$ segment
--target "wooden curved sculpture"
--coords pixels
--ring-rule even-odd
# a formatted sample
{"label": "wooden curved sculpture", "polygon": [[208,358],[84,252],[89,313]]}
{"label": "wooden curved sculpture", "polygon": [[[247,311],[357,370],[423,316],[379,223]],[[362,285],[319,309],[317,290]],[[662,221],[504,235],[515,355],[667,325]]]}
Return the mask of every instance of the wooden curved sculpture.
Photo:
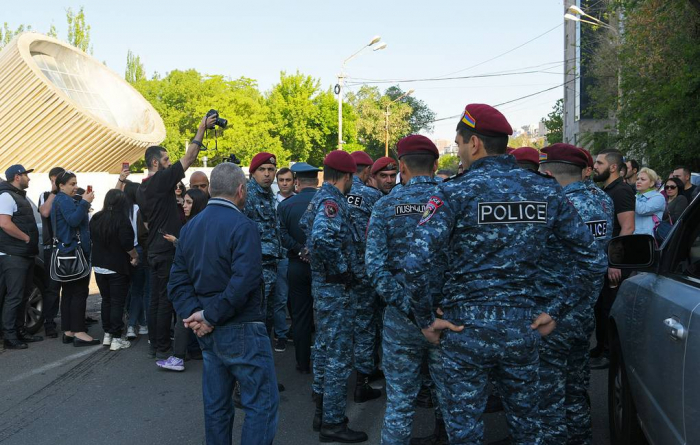
{"label": "wooden curved sculpture", "polygon": [[79,50],[59,40],[38,33],[24,33],[17,37],[0,52],[0,171],[17,162],[41,172],[48,172],[53,166],[61,166],[70,170],[118,173],[123,162],[133,162],[143,158],[146,147],[161,143],[165,138],[165,127],[157,111],[128,83],[101,63]]}

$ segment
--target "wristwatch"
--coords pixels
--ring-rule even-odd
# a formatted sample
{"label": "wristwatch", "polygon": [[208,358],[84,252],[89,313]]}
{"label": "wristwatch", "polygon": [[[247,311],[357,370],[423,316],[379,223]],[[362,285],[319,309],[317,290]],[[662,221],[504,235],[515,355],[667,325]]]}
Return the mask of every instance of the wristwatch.
{"label": "wristwatch", "polygon": [[192,142],[191,143],[198,145],[201,148],[205,148],[202,142],[195,139],[194,139],[190,141]]}

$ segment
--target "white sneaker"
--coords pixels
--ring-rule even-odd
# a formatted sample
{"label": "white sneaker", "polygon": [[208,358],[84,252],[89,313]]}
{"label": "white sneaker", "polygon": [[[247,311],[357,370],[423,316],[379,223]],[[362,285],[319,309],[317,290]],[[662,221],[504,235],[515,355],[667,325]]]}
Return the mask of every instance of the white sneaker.
{"label": "white sneaker", "polygon": [[113,351],[117,351],[117,350],[129,348],[132,344],[128,341],[120,338],[113,338],[111,343],[110,350]]}
{"label": "white sneaker", "polygon": [[140,326],[138,332],[139,335],[148,335],[148,327],[146,326]]}
{"label": "white sneaker", "polygon": [[126,336],[129,339],[133,339],[137,337],[137,335],[135,331],[135,327],[133,326],[128,326],[128,328]]}
{"label": "white sneaker", "polygon": [[103,342],[102,341],[103,346],[110,346],[112,342],[113,338],[113,337],[111,334],[105,333],[104,337]]}

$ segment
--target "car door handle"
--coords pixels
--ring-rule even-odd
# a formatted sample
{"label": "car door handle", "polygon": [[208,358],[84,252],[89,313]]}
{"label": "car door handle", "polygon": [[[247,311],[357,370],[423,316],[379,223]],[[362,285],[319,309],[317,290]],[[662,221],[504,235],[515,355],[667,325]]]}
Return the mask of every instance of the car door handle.
{"label": "car door handle", "polygon": [[663,321],[668,330],[671,337],[675,340],[683,340],[686,336],[687,332],[685,328],[679,321],[674,318],[668,318]]}

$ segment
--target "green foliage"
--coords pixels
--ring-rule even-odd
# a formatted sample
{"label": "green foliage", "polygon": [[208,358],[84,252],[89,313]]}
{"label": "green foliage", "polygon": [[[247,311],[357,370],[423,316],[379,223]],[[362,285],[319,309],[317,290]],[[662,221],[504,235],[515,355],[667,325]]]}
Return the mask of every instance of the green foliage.
{"label": "green foliage", "polygon": [[439,157],[438,162],[438,169],[447,169],[452,171],[457,172],[459,163],[460,161],[457,155],[450,154],[446,154]]}
{"label": "green foliage", "polygon": [[143,63],[141,61],[140,57],[132,53],[131,50],[128,50],[127,57],[127,63],[126,67],[125,76],[126,81],[132,84],[145,79],[146,75]]}
{"label": "green foliage", "polygon": [[613,6],[623,9],[625,16],[624,34],[615,50],[618,58],[620,91],[618,100],[605,100],[606,93],[604,86],[594,89],[594,97],[607,113],[615,113],[617,120],[617,133],[609,136],[608,143],[614,143],[627,155],[640,159],[659,172],[669,171],[675,164],[687,164],[696,171],[700,168],[700,159],[697,148],[697,135],[700,128],[700,25],[700,16],[688,0],[618,0]]}
{"label": "green foliage", "polygon": [[543,147],[544,140],[541,138],[530,138],[527,134],[523,133],[516,137],[509,137],[508,146],[514,148],[525,147],[525,146],[539,149]]}
{"label": "green foliage", "polygon": [[49,32],[48,30],[47,35],[54,38],[58,38],[58,34],[55,25],[52,24],[50,27]]}
{"label": "green foliage", "polygon": [[[431,132],[434,127],[433,122],[437,115],[421,100],[410,95],[402,99],[404,101],[413,109],[408,120],[410,129],[408,134],[416,134],[422,131]],[[385,95],[389,97],[391,100],[395,100],[406,93],[397,86],[392,86],[386,90]]]}
{"label": "green foliage", "polygon": [[31,26],[19,25],[14,31],[10,28],[7,22],[4,22],[3,26],[0,30],[0,49],[10,43],[15,36],[24,32],[27,32],[32,30]]}
{"label": "green foliage", "polygon": [[563,99],[558,99],[552,110],[543,121],[547,130],[546,139],[548,145],[563,142]]}
{"label": "green foliage", "polygon": [[86,23],[84,11],[84,7],[81,6],[77,14],[73,12],[72,8],[68,8],[66,11],[66,16],[68,27],[68,42],[72,45],[91,55],[94,51],[90,45],[90,35],[91,27]]}

